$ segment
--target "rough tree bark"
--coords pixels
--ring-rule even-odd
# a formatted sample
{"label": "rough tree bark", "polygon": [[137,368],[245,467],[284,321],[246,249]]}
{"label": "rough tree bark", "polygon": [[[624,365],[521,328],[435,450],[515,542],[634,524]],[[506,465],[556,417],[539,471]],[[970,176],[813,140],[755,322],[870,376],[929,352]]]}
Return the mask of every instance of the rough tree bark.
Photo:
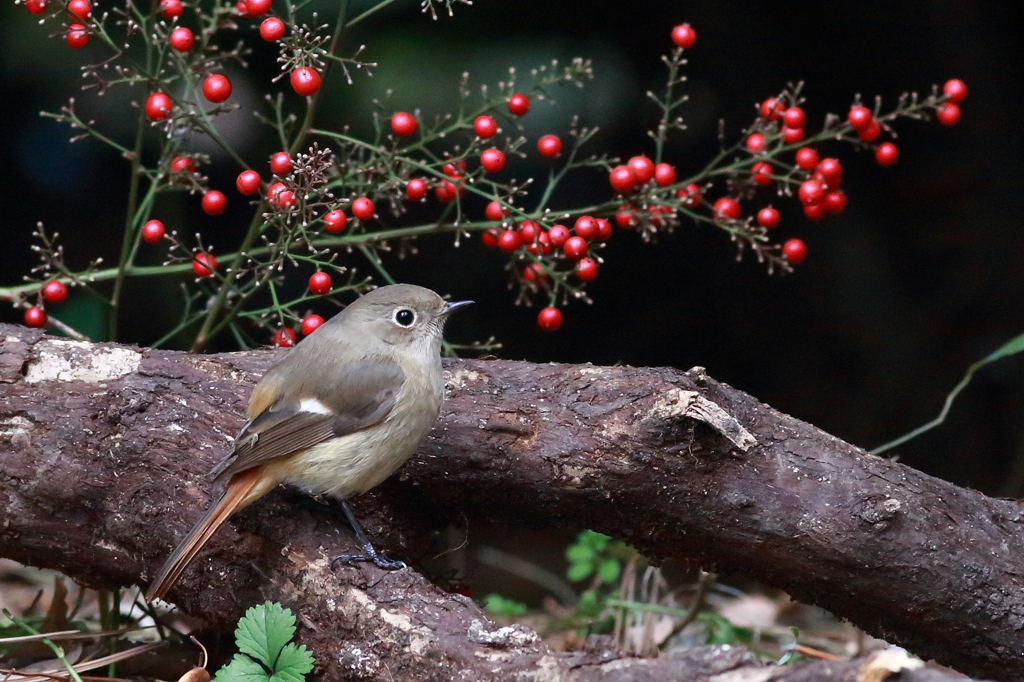
{"label": "rough tree bark", "polygon": [[[853,447],[694,370],[551,365],[498,361],[455,361],[446,364],[450,396],[435,430],[411,462],[358,506],[372,534],[394,553],[461,514],[516,524],[559,523],[613,534],[656,558],[676,557],[749,576],[832,611],[870,632],[968,673],[1004,680],[1024,679],[1023,511],[1017,502],[988,498]],[[55,569],[91,586],[144,584],[209,502],[210,484],[203,474],[230,449],[251,386],[273,358],[269,351],[205,356],[57,340],[19,327],[0,325],[0,556]],[[329,557],[353,549],[350,535],[336,519],[296,493],[280,490],[254,505],[222,529],[170,597],[183,608],[229,628],[249,605],[265,599],[279,600],[298,614],[301,640],[314,650],[323,679],[698,679],[755,665],[746,653],[699,649],[684,657],[647,660],[622,658],[611,652],[552,653],[526,628],[497,628],[468,600],[441,591],[410,570],[384,574],[371,566],[331,570]],[[847,679],[854,662],[783,672],[795,679]],[[903,679],[942,679],[942,672],[906,672]]]}

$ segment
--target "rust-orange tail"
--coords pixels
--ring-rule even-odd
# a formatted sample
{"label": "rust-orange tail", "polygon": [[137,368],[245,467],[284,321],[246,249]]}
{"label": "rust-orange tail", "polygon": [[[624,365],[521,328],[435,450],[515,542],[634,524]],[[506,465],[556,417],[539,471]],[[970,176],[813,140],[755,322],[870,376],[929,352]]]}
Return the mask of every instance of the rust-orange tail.
{"label": "rust-orange tail", "polygon": [[235,474],[230,480],[224,493],[210,508],[205,515],[170,555],[151,584],[146,595],[147,599],[163,598],[178,580],[184,570],[221,525],[234,513],[256,500],[277,485],[277,480],[267,479],[262,465]]}

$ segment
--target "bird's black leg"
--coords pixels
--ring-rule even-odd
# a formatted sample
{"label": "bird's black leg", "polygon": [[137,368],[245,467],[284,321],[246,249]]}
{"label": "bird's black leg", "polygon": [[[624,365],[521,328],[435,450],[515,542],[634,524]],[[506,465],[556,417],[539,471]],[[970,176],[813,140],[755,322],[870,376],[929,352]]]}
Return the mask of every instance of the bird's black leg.
{"label": "bird's black leg", "polygon": [[334,557],[331,562],[332,569],[338,563],[353,564],[357,562],[371,561],[378,567],[385,570],[397,570],[407,567],[404,562],[390,559],[374,548],[361,525],[356,518],[347,501],[343,500],[337,500],[338,505],[340,506],[353,529],[363,550],[363,554],[344,554]]}

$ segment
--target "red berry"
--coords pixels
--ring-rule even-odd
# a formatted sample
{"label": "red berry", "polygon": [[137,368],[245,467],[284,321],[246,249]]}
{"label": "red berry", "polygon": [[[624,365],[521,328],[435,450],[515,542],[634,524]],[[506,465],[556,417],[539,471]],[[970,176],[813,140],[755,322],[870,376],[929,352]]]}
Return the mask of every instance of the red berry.
{"label": "red berry", "polygon": [[163,223],[158,220],[150,220],[143,225],[142,232],[142,239],[148,243],[157,243],[165,236],[165,229]]}
{"label": "red berry", "polygon": [[757,217],[758,223],[762,226],[769,229],[776,227],[780,220],[780,215],[778,211],[771,207],[765,207],[758,212]]}
{"label": "red berry", "polygon": [[783,246],[782,253],[789,263],[794,264],[799,264],[805,259],[807,250],[805,243],[799,239],[789,239]]}
{"label": "red berry", "polygon": [[597,263],[592,257],[586,257],[579,260],[576,264],[574,269],[577,277],[584,281],[591,281],[596,277],[598,268]]}
{"label": "red berry", "polygon": [[418,178],[410,179],[406,186],[406,194],[409,200],[418,201],[422,199],[426,194],[428,188],[425,180]]}
{"label": "red berry", "polygon": [[796,144],[803,140],[804,136],[804,128],[794,128],[784,127],[782,132],[785,145],[791,145]]}
{"label": "red berry", "polygon": [[821,182],[812,179],[802,183],[798,191],[798,196],[801,202],[806,205],[812,205],[819,204],[824,198],[825,192]]}
{"label": "red berry", "polygon": [[211,74],[205,80],[202,88],[204,97],[209,101],[215,103],[219,103],[223,102],[231,96],[231,84],[229,79],[222,74]]}
{"label": "red berry", "polygon": [[301,331],[304,336],[308,336],[313,333],[317,329],[324,324],[324,320],[320,315],[312,314],[303,319],[301,326]]}
{"label": "red berry", "polygon": [[456,178],[460,177],[460,173],[466,170],[466,164],[464,160],[458,160],[458,161],[447,163],[443,165],[442,170],[444,174],[450,177]]}
{"label": "red berry", "polygon": [[799,168],[806,171],[813,171],[818,165],[818,153],[813,149],[808,147],[804,147],[796,151],[796,163]]}
{"label": "red berry", "polygon": [[674,167],[667,163],[659,163],[655,168],[654,177],[656,184],[660,187],[665,187],[673,184],[676,180],[676,172]]}
{"label": "red berry", "polygon": [[187,173],[191,173],[196,171],[196,165],[193,159],[186,157],[174,156],[169,165],[170,172]]}
{"label": "red berry", "polygon": [[315,273],[310,277],[308,285],[310,291],[315,295],[322,295],[330,291],[332,287],[332,281],[330,276],[328,273],[320,271]]}
{"label": "red berry", "polygon": [[531,254],[538,255],[546,255],[550,253],[552,249],[550,238],[546,232],[540,232],[537,236],[536,240],[531,243],[527,244],[527,249]]}
{"label": "red berry", "polygon": [[172,108],[172,102],[169,96],[162,92],[158,91],[150,94],[147,98],[145,105],[145,112],[148,118],[154,121],[162,120],[167,118]]}
{"label": "red berry", "polygon": [[551,244],[557,248],[561,248],[570,237],[571,234],[568,228],[564,225],[556,224],[551,227],[548,233]]}
{"label": "red berry", "polygon": [[272,154],[270,161],[270,168],[273,174],[282,177],[287,176],[292,170],[292,160],[289,153],[283,151]]}
{"label": "red berry", "polygon": [[726,218],[735,220],[739,218],[741,214],[741,208],[739,204],[735,199],[728,197],[721,197],[713,204],[714,218]]}
{"label": "red berry", "polygon": [[323,219],[325,230],[330,233],[335,234],[341,233],[345,229],[347,221],[347,216],[342,209],[335,209],[326,213]]}
{"label": "red berry", "polygon": [[948,102],[939,106],[936,113],[938,119],[941,124],[948,126],[953,126],[959,121],[961,113],[960,107],[954,103]]}
{"label": "red berry", "polygon": [[52,304],[59,304],[65,300],[68,292],[66,287],[62,282],[54,280],[47,283],[43,289],[43,297],[46,302]]}
{"label": "red berry", "polygon": [[497,125],[495,121],[492,117],[485,115],[481,115],[476,118],[473,125],[474,131],[479,138],[488,139],[497,133]]}
{"label": "red berry", "polygon": [[763,162],[758,162],[752,166],[752,178],[755,183],[762,186],[770,184],[772,181],[772,176],[773,170],[770,164]]}
{"label": "red berry", "polygon": [[524,220],[519,224],[518,232],[522,243],[527,244],[533,243],[537,238],[539,231],[537,224],[529,220]]}
{"label": "red berry", "polygon": [[508,110],[514,115],[519,116],[523,116],[529,111],[530,103],[529,98],[523,94],[518,93],[511,96],[508,101]]}
{"label": "red berry", "polygon": [[244,170],[236,177],[236,187],[239,192],[244,195],[252,195],[259,191],[261,179],[258,173],[252,170]]}
{"label": "red berry", "polygon": [[454,183],[447,181],[442,181],[435,189],[435,196],[441,203],[449,203],[455,200],[458,193],[458,191]]}
{"label": "red berry", "polygon": [[204,252],[200,252],[193,257],[192,264],[192,268],[195,275],[201,278],[210,276],[217,268],[217,263],[215,257],[211,254]]}
{"label": "red berry", "polygon": [[183,11],[183,6],[181,0],[161,0],[160,7],[160,12],[164,18],[169,20],[181,15]]}
{"label": "red berry", "polygon": [[570,260],[577,260],[583,257],[587,254],[587,243],[581,236],[572,236],[567,239],[563,245],[563,252]]}
{"label": "red berry", "polygon": [[677,195],[681,200],[682,205],[688,208],[696,207],[701,201],[703,195],[699,186],[693,183],[690,183],[683,189],[678,190]]}
{"label": "red berry", "polygon": [[882,130],[881,125],[877,120],[873,119],[870,125],[857,131],[858,136],[861,140],[870,142],[877,140]]}
{"label": "red berry", "polygon": [[815,221],[824,217],[825,213],[825,209],[824,202],[814,204],[808,204],[803,207],[803,211],[808,218]]}
{"label": "red berry", "polygon": [[944,84],[943,88],[943,92],[946,96],[949,102],[954,104],[958,103],[967,96],[967,86],[961,79],[951,79]]}
{"label": "red berry", "polygon": [[284,210],[289,209],[295,205],[295,196],[293,191],[289,190],[285,184],[280,182],[275,182],[269,188],[267,194],[267,200],[270,205],[278,209]]}
{"label": "red berry", "polygon": [[67,10],[73,15],[79,19],[85,21],[91,14],[91,6],[89,0],[70,0],[67,5]]}
{"label": "red berry", "polygon": [[549,277],[542,264],[534,262],[529,265],[522,273],[523,279],[528,282],[543,282],[548,281]]}
{"label": "red berry", "polygon": [[292,71],[290,78],[290,83],[294,91],[301,96],[310,96],[317,92],[321,84],[321,76],[315,69],[308,67],[301,67]]}
{"label": "red berry", "polygon": [[178,27],[173,30],[170,36],[169,41],[170,46],[177,51],[184,52],[190,50],[194,41],[194,37],[192,31],[185,27]]}
{"label": "red berry", "polygon": [[601,218],[596,219],[598,226],[598,232],[597,239],[600,241],[605,241],[611,237],[612,233],[612,227],[608,220]]}
{"label": "red berry", "polygon": [[626,165],[620,165],[613,168],[609,175],[609,180],[614,190],[621,194],[625,194],[633,190],[638,182],[635,174],[631,167]]}
{"label": "red berry", "polygon": [[761,133],[756,132],[747,137],[746,144],[747,149],[752,153],[758,153],[763,150],[765,142],[765,136]]}
{"label": "red berry", "polygon": [[275,331],[271,339],[271,345],[278,347],[291,347],[295,345],[296,341],[296,336],[293,330],[286,327],[282,327]]}
{"label": "red berry", "polygon": [[850,109],[848,116],[848,121],[854,128],[859,130],[868,127],[873,119],[871,112],[866,107],[860,106],[855,106]]}
{"label": "red berry", "polygon": [[688,23],[684,23],[673,28],[671,35],[673,41],[679,48],[688,49],[692,47],[696,40],[696,35],[695,31]]}
{"label": "red berry", "polygon": [[518,249],[522,242],[521,237],[516,230],[506,229],[501,232],[498,237],[498,245],[501,250],[510,253]]}
{"label": "red berry", "polygon": [[503,169],[506,160],[504,153],[495,148],[490,148],[481,153],[480,158],[481,165],[487,172],[498,172]]}
{"label": "red berry", "polygon": [[209,215],[216,215],[220,214],[225,210],[226,204],[226,197],[222,192],[215,190],[210,190],[204,194],[201,201],[202,209]]}
{"label": "red berry", "polygon": [[803,128],[805,121],[805,113],[802,108],[794,106],[787,109],[786,110],[783,115],[783,122],[786,127],[793,128]]}
{"label": "red berry", "polygon": [[894,164],[898,158],[898,148],[892,143],[887,142],[882,144],[876,149],[875,154],[876,161],[881,165],[886,166]]}
{"label": "red berry", "polygon": [[760,113],[761,117],[770,120],[776,120],[781,118],[786,108],[784,102],[773,97],[765,100],[760,106]]}
{"label": "red berry", "polygon": [[246,12],[249,17],[259,17],[267,13],[271,7],[271,0],[245,0]]}
{"label": "red berry", "polygon": [[631,157],[627,164],[634,174],[637,184],[641,185],[645,184],[653,178],[655,173],[655,165],[649,158],[643,155]]}
{"label": "red berry", "polygon": [[490,220],[495,221],[499,221],[503,219],[505,214],[498,201],[490,201],[485,210],[485,216]]}
{"label": "red berry", "polygon": [[353,201],[351,209],[353,215],[361,220],[368,220],[374,215],[375,207],[373,202],[369,198],[361,197]]}
{"label": "red berry", "polygon": [[84,25],[75,23],[68,27],[66,35],[66,41],[69,47],[73,49],[80,49],[86,45],[88,41],[88,32]]}
{"label": "red berry", "polygon": [[562,323],[562,314],[559,309],[549,306],[541,310],[538,314],[537,321],[542,330],[552,332],[558,329]]}
{"label": "red berry", "polygon": [[26,7],[32,15],[41,15],[46,9],[48,5],[48,0],[26,0]]}
{"label": "red berry", "polygon": [[489,229],[481,232],[481,240],[485,247],[490,248],[495,248],[499,246],[498,235],[498,231],[494,229]]}
{"label": "red berry", "polygon": [[40,328],[46,325],[48,318],[47,313],[41,308],[37,306],[32,306],[25,311],[24,316],[24,321],[27,327]]}
{"label": "red berry", "polygon": [[244,17],[248,16],[248,11],[244,0],[238,0],[235,4],[235,12],[240,16]]}
{"label": "red berry", "polygon": [[827,214],[836,214],[840,213],[845,209],[847,202],[847,198],[845,194],[842,190],[837,190],[828,193],[824,200],[824,209]]}
{"label": "red berry", "polygon": [[262,21],[259,30],[261,38],[265,41],[272,42],[279,40],[285,34],[285,25],[283,21],[276,17],[268,17]]}
{"label": "red berry", "polygon": [[538,152],[545,157],[552,158],[557,156],[560,152],[562,148],[562,144],[559,137],[552,134],[542,136],[538,141],[537,146]]}
{"label": "red berry", "polygon": [[598,223],[592,216],[582,216],[576,220],[574,227],[575,234],[589,241],[598,235]]}
{"label": "red berry", "polygon": [[822,175],[829,186],[837,186],[840,180],[842,171],[842,167],[838,159],[829,157],[824,159],[818,164],[817,169]]}
{"label": "red berry", "polygon": [[620,209],[615,215],[615,221],[618,226],[623,229],[632,229],[636,227],[637,221],[634,211],[628,207],[620,207]]}
{"label": "red berry", "polygon": [[400,137],[407,137],[413,135],[417,129],[417,120],[413,115],[405,112],[397,112],[392,116],[391,123],[392,129],[395,134]]}

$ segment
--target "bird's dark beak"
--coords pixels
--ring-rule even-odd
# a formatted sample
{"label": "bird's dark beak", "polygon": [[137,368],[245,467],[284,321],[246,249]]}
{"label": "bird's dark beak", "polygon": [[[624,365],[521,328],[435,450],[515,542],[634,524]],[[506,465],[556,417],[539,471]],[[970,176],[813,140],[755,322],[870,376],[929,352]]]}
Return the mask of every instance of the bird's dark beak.
{"label": "bird's dark beak", "polygon": [[454,312],[458,310],[474,303],[473,301],[466,301],[447,302],[441,313],[441,317],[447,317]]}

